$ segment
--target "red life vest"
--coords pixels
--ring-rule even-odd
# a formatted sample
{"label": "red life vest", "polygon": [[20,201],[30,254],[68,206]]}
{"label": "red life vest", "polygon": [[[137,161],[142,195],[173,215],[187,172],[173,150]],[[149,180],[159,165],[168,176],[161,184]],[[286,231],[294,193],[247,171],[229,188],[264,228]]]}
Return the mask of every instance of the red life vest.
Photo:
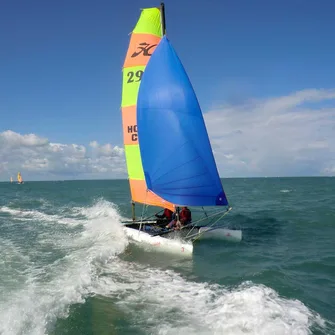
{"label": "red life vest", "polygon": [[166,208],[165,207],[163,215],[168,219],[170,220],[172,217],[172,213],[173,215],[172,211]]}
{"label": "red life vest", "polygon": [[191,215],[191,211],[187,208],[183,208],[180,213],[179,215],[180,219],[180,220],[187,221],[191,221],[192,219]]}

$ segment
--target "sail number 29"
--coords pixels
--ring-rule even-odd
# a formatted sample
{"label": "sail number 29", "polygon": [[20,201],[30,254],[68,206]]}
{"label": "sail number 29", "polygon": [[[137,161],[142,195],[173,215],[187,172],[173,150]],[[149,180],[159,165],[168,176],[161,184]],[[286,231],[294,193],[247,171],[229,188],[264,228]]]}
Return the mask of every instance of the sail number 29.
{"label": "sail number 29", "polygon": [[128,77],[127,83],[138,82],[141,80],[143,73],[143,71],[141,70],[139,70],[135,72],[131,71],[127,73],[127,77]]}

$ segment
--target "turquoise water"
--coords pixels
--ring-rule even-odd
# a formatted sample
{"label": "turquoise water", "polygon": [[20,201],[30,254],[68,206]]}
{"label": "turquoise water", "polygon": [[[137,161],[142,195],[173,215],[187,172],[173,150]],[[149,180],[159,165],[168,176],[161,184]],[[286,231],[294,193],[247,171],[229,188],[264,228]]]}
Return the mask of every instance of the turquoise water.
{"label": "turquoise water", "polygon": [[335,178],[264,178],[260,179],[224,179],[223,184],[233,210],[225,219],[226,224],[243,229],[243,239],[241,243],[224,242],[215,240],[201,241],[195,244],[193,259],[180,258],[166,254],[151,252],[129,242],[120,223],[121,219],[130,217],[129,187],[126,181],[95,181],[27,182],[23,185],[0,183],[0,334],[266,334],[335,334]]}

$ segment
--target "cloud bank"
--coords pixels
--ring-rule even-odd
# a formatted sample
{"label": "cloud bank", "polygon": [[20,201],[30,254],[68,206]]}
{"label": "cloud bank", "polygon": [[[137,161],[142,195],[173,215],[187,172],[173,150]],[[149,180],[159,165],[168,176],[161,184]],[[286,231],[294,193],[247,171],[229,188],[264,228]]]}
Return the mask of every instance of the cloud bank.
{"label": "cloud bank", "polygon": [[[310,89],[296,92],[286,96],[263,99],[254,99],[238,104],[220,106],[204,114],[205,120],[221,177],[283,176],[312,175],[335,175],[335,89],[329,90]],[[92,140],[89,145],[52,143],[47,139],[34,134],[21,134],[8,130],[0,133],[0,180],[8,180],[10,176],[15,176],[17,171],[21,171],[26,179],[40,180],[114,178],[127,178],[124,149],[110,144],[102,145]]]}
{"label": "cloud bank", "polygon": [[15,177],[17,171],[21,171],[23,178],[37,180],[46,180],[100,178],[125,178],[126,172],[124,154],[124,150],[120,147],[109,144],[101,145],[95,141],[91,142],[88,147],[76,144],[71,144],[51,143],[46,139],[34,134],[21,135],[10,130],[0,133],[0,179],[8,181],[10,175]]}
{"label": "cloud bank", "polygon": [[287,96],[256,100],[250,100],[242,104],[226,105],[212,110],[205,114],[205,120],[210,137],[214,153],[221,176],[283,176],[312,175],[335,175],[335,89],[329,90],[321,90],[311,89],[296,92]]}

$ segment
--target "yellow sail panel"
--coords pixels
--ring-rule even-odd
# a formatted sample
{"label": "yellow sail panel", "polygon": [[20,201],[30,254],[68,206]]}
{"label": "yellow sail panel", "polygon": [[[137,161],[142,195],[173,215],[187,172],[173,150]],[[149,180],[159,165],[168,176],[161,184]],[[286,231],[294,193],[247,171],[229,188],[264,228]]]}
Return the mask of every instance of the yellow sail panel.
{"label": "yellow sail panel", "polygon": [[123,131],[126,160],[132,200],[141,203],[174,209],[174,205],[166,201],[147,189],[142,164],[137,133],[136,107],[138,92],[142,76],[146,66],[151,56],[162,37],[161,16],[160,8],[148,8],[142,10],[140,17],[131,35],[129,45],[123,67],[122,98],[122,115]]}
{"label": "yellow sail panel", "polygon": [[123,73],[122,97],[122,107],[132,106],[136,106],[138,92],[141,78],[144,71],[145,66],[132,66],[130,67],[124,68]]}
{"label": "yellow sail panel", "polygon": [[159,37],[160,38],[162,37],[161,18],[161,13],[159,8],[148,8],[142,10],[140,19],[138,21],[133,31],[133,33],[137,34],[141,34],[141,33],[154,35]]}
{"label": "yellow sail panel", "polygon": [[127,165],[127,167],[129,179],[142,180],[144,180],[144,174],[141,161],[140,150],[138,143],[137,145],[125,145],[125,153]]}
{"label": "yellow sail panel", "polygon": [[17,180],[20,184],[22,181],[22,177],[20,173],[21,172],[18,172],[17,176]]}

